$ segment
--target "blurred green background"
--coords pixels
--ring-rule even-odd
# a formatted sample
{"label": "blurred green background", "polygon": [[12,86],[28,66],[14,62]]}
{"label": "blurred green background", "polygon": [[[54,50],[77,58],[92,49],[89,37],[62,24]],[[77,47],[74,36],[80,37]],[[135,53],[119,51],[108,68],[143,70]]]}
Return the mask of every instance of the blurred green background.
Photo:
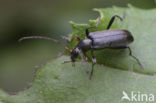
{"label": "blurred green background", "polygon": [[88,19],[95,19],[99,16],[97,12],[92,11],[93,8],[102,8],[116,6],[123,7],[127,7],[127,4],[131,4],[136,7],[144,9],[152,9],[156,7],[155,0],[37,0],[39,1],[31,0],[32,1],[24,0],[1,0],[0,5],[0,88],[1,88],[11,94],[15,93],[27,87],[31,83],[34,71],[35,66],[38,66],[46,62],[50,59],[56,58],[58,54],[64,50],[61,45],[54,43],[50,41],[42,40],[27,40],[20,43],[18,41],[19,37],[34,35],[42,35],[51,37],[63,41],[60,39],[60,35],[66,35],[72,33],[71,27],[69,23],[71,20],[77,23],[88,23]]}

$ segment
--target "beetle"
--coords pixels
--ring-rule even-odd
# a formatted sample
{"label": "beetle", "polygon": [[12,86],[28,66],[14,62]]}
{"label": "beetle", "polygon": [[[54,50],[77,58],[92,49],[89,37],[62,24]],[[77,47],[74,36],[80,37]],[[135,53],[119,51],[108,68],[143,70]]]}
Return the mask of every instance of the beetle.
{"label": "beetle", "polygon": [[[123,19],[120,16],[116,15],[114,15],[110,20],[106,29],[107,30],[102,31],[90,32],[89,29],[96,28],[97,28],[100,21],[100,19],[98,19],[97,25],[93,27],[89,27],[85,29],[86,37],[86,38],[81,40],[77,35],[75,35],[70,39],[64,36],[62,36],[63,39],[69,42],[72,42],[75,37],[78,42],[78,44],[71,50],[66,46],[64,46],[65,50],[69,51],[71,56],[70,55],[71,61],[64,61],[64,63],[72,62],[72,63],[76,62],[79,55],[80,55],[82,62],[89,60],[86,54],[87,51],[91,51],[92,61],[92,68],[90,74],[90,80],[93,74],[94,68],[95,63],[96,65],[96,59],[94,55],[94,51],[97,50],[106,49],[104,48],[113,49],[128,49],[129,51],[129,55],[134,58],[141,67],[143,67],[142,66],[138,58],[136,58],[133,54],[132,56],[132,52],[129,46],[129,44],[133,42],[134,40],[134,39],[130,31],[126,30],[119,29],[113,30],[109,30],[113,23],[115,19],[115,18],[119,18],[122,22]],[[38,38],[51,40],[55,42],[59,42],[57,40],[50,38],[42,36],[27,36],[29,37],[24,37],[18,40],[21,41],[25,39],[31,39]],[[87,71],[89,70],[85,69],[87,73],[89,72]]]}
{"label": "beetle", "polygon": [[[92,61],[92,69],[90,74],[90,78],[92,77],[94,68],[93,66],[96,64],[96,59],[94,55],[94,51],[97,50],[106,49],[104,48],[113,49],[128,49],[129,51],[129,55],[137,61],[137,62],[141,67],[142,69],[142,66],[138,58],[136,58],[133,54],[132,56],[132,52],[129,46],[128,45],[134,41],[134,37],[132,35],[130,31],[126,30],[117,29],[115,30],[109,30],[115,19],[115,18],[119,18],[122,22],[123,19],[120,16],[116,15],[114,15],[110,20],[108,25],[106,29],[106,30],[103,31],[89,32],[89,29],[93,28],[97,28],[98,27],[99,19],[97,25],[94,27],[90,27],[86,28],[85,32],[86,34],[86,38],[82,40],[76,35],[75,34],[71,40],[72,41],[75,37],[78,42],[78,43],[72,51],[70,51],[71,55],[71,61],[72,62],[75,62],[79,54],[80,54],[81,58],[83,58],[82,53],[85,57],[87,61],[88,59],[86,52],[90,50],[91,51]],[[66,38],[63,38],[68,41],[70,41]],[[65,61],[65,63],[67,62],[71,62],[70,61]]]}

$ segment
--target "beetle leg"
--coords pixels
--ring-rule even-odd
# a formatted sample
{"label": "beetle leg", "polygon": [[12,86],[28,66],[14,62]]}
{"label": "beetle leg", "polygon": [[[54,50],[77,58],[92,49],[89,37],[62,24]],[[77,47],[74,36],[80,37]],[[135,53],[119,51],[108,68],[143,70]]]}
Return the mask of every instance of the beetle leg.
{"label": "beetle leg", "polygon": [[85,61],[88,61],[88,57],[86,53],[84,51],[83,55],[84,53],[84,57]]}
{"label": "beetle leg", "polygon": [[107,30],[110,29],[110,28],[114,21],[117,16],[121,21],[123,20],[120,16],[116,15],[114,15],[111,19],[107,27]]}
{"label": "beetle leg", "polygon": [[100,22],[101,18],[101,16],[99,16],[97,20],[97,22],[95,26],[87,27],[85,31],[86,31],[86,37],[88,37],[89,33],[89,29],[96,28],[97,28]]}
{"label": "beetle leg", "polygon": [[[70,41],[70,38],[69,38],[65,36],[62,36],[60,37],[68,42],[72,42],[75,37],[77,41],[80,42],[80,38],[76,35],[74,35]],[[66,46],[62,44],[65,49],[65,51],[71,52],[71,50]]]}
{"label": "beetle leg", "polygon": [[74,34],[71,39],[65,36],[62,36],[60,37],[68,42],[72,42],[74,39],[75,37],[77,41],[80,42],[80,38],[76,35]]}
{"label": "beetle leg", "polygon": [[129,55],[134,59],[135,59],[142,69],[143,67],[141,63],[138,58],[133,55],[131,50],[130,47],[124,46],[123,47],[111,48],[114,49],[123,49],[128,48],[129,52]]}
{"label": "beetle leg", "polygon": [[131,50],[130,47],[127,47],[129,51],[129,55],[134,59],[135,59],[140,66],[142,69],[143,67],[138,58],[133,55]]}
{"label": "beetle leg", "polygon": [[80,38],[76,35],[74,34],[70,42],[72,42],[74,38],[79,42],[80,42]]}
{"label": "beetle leg", "polygon": [[96,58],[94,57],[93,50],[91,51],[92,59],[92,69],[90,75],[90,80],[92,78],[94,69],[94,65],[96,64]]}
{"label": "beetle leg", "polygon": [[85,64],[85,60],[84,60],[82,51],[80,49],[79,53],[81,58],[81,62],[84,67],[85,72],[88,74],[89,73],[88,69]]}

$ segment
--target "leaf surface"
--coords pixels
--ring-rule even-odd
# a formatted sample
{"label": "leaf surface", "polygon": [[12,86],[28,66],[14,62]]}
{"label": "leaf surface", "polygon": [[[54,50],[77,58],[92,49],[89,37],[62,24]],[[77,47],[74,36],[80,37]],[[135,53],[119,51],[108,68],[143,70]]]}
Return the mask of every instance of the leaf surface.
{"label": "leaf surface", "polygon": [[[154,75],[147,75],[150,74],[155,74],[156,70],[155,67],[156,55],[154,51],[156,51],[156,34],[155,36],[156,30],[156,10],[141,10],[130,6],[129,8],[121,8],[117,7],[100,9],[96,9],[96,11],[99,11],[102,18],[98,28],[90,31],[106,30],[105,29],[110,19],[113,15],[117,15],[121,16],[125,15],[124,22],[116,19],[111,29],[125,29],[130,31],[133,35],[135,40],[130,46],[132,50],[134,55],[138,58],[143,65],[144,69],[140,68],[135,60],[128,55],[128,50],[113,50],[107,49],[95,52],[98,64],[95,67],[93,78],[90,81],[89,75],[85,73],[83,65],[80,63],[76,63],[76,67],[72,67],[70,63],[62,64],[65,60],[69,60],[71,58],[68,56],[63,56],[56,59],[39,68],[37,72],[34,80],[32,84],[29,88],[14,95],[9,95],[0,89],[0,103],[131,103],[131,101],[126,100],[121,100],[122,96],[127,94],[131,100],[131,92],[133,91],[137,94],[139,93],[156,95],[156,90],[155,86],[156,82],[156,79]],[[89,25],[85,24],[76,24],[71,22],[73,30],[73,34],[77,34],[81,39],[85,38],[85,28],[89,26]],[[72,48],[76,45],[77,41],[70,43],[68,47]],[[90,26],[94,26],[96,24],[96,20],[90,20],[90,24]],[[87,68],[91,71],[91,63],[86,63]],[[145,100],[140,103],[146,103]],[[136,100],[132,103],[138,103]]]}

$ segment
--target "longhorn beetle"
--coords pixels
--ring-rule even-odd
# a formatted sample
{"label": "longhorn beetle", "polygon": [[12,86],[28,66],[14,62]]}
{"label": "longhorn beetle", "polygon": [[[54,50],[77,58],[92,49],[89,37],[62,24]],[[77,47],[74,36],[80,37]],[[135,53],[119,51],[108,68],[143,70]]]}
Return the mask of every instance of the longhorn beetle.
{"label": "longhorn beetle", "polygon": [[[107,48],[110,49],[126,49],[126,47],[129,51],[129,55],[136,60],[138,64],[142,67],[142,66],[138,58],[136,58],[133,54],[132,56],[132,52],[129,46],[128,45],[134,41],[134,39],[131,33],[127,30],[122,30],[118,29],[114,30],[109,30],[114,21],[116,17],[120,19],[122,22],[122,18],[120,16],[116,15],[114,15],[109,22],[109,23],[105,31],[103,31],[89,32],[89,29],[96,28],[97,28],[99,23],[100,19],[98,19],[96,26],[85,28],[86,38],[82,40],[76,35],[73,36],[71,40],[65,36],[61,37],[69,42],[71,42],[75,37],[78,42],[78,44],[72,49],[74,50],[70,50],[68,47],[64,46],[66,50],[70,52],[71,56],[71,61],[64,61],[64,63],[72,62],[73,63],[77,61],[78,56],[79,54],[83,62],[85,61],[83,60],[88,60],[88,58],[86,54],[86,52],[90,50],[91,51],[92,61],[92,69],[90,73],[90,80],[93,74],[94,68],[95,63],[96,65],[96,58],[94,56],[94,50],[99,50]],[[25,39],[29,39],[38,38],[51,40],[55,42],[57,42],[57,40],[54,40],[54,39],[42,36],[27,36],[29,37],[24,37],[18,40],[20,40],[20,41]],[[88,71],[85,67],[85,69],[88,74]]]}

